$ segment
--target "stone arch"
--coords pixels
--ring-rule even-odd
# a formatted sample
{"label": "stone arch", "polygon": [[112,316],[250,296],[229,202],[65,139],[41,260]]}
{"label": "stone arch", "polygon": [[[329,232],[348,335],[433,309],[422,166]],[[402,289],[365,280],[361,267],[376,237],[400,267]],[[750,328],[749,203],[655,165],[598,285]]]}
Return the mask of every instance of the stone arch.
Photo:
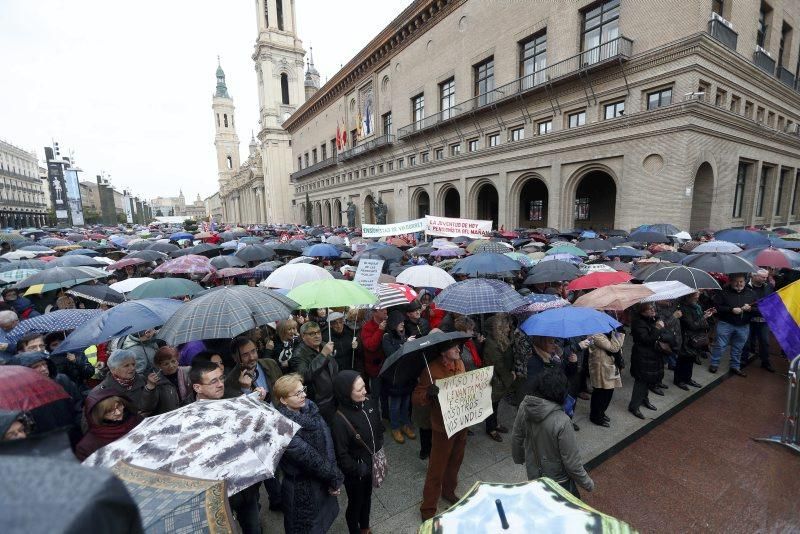
{"label": "stone arch", "polygon": [[363,206],[363,215],[365,224],[375,224],[375,215],[374,206],[375,202],[371,194],[367,194],[364,199]]}
{"label": "stone arch", "polygon": [[[514,227],[536,228],[537,227],[548,227],[549,203],[549,188],[544,178],[539,173],[524,173],[512,185],[509,192],[509,199],[511,199],[511,222]],[[516,202],[516,209],[513,208]]]}
{"label": "stone arch", "polygon": [[560,226],[564,228],[611,229],[615,227],[616,213],[616,207],[620,199],[619,180],[614,171],[604,164],[593,163],[582,167],[577,170],[569,177],[565,189],[563,214],[562,219],[565,223]]}
{"label": "stone arch", "polygon": [[491,220],[493,228],[499,228],[499,193],[494,183],[488,180],[486,180],[475,185],[472,189],[471,200],[470,204],[474,207],[472,212],[477,220]]}
{"label": "stone arch", "polygon": [[459,218],[461,215],[461,194],[457,187],[454,183],[447,183],[440,188],[437,195],[436,204],[436,213],[446,217]]}
{"label": "stone arch", "polygon": [[330,226],[332,218],[331,208],[331,204],[329,200],[325,200],[323,204],[322,215],[322,224],[325,226]]}
{"label": "stone arch", "polygon": [[694,177],[692,188],[692,199],[691,212],[689,226],[689,231],[693,232],[711,227],[712,208],[714,197],[715,172],[712,166],[708,161],[704,161],[697,167]]}
{"label": "stone arch", "polygon": [[411,198],[411,218],[422,218],[426,215],[431,214],[431,205],[430,196],[426,188],[422,187],[418,187],[413,192]]}
{"label": "stone arch", "polygon": [[342,226],[342,218],[343,216],[341,203],[339,199],[335,199],[332,204],[332,213],[331,226]]}

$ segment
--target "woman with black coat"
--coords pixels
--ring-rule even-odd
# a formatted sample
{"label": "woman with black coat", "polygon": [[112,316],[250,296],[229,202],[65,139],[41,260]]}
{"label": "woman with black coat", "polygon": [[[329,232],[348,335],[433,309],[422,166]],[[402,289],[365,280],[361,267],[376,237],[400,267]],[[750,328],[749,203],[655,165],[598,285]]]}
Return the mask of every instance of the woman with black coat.
{"label": "woman with black coat", "polygon": [[[400,444],[404,443],[406,438],[411,439],[416,439],[416,434],[411,426],[410,412],[411,404],[411,394],[416,384],[415,381],[401,381],[397,380],[397,365],[394,372],[383,375],[383,390],[388,393],[389,415],[392,436],[395,441]],[[394,310],[388,315],[386,331],[382,338],[382,349],[387,358],[401,348],[408,339],[405,331],[404,314],[398,310]]]}
{"label": "woman with black coat", "polygon": [[663,379],[664,373],[664,362],[662,354],[656,347],[657,342],[661,341],[667,343],[671,343],[671,338],[665,330],[663,321],[657,319],[655,305],[651,303],[642,303],[632,321],[631,329],[633,341],[630,372],[635,381],[628,409],[631,413],[641,419],[645,419],[640,410],[641,405],[651,410],[657,409],[649,400],[648,393],[650,387],[660,383]]}
{"label": "woman with black coat", "polygon": [[383,447],[383,427],[379,413],[372,400],[367,397],[365,382],[356,371],[346,370],[339,373],[334,382],[334,389],[339,405],[339,409],[331,424],[338,465],[344,474],[344,484],[348,498],[348,504],[345,516],[350,534],[357,534],[369,531],[372,489],[372,455]]}
{"label": "woman with black coat", "polygon": [[683,360],[679,359],[675,372],[675,381],[679,388],[681,384],[699,388],[703,387],[692,378],[694,364],[700,362],[709,346],[708,332],[709,328],[708,320],[714,313],[712,309],[703,311],[699,303],[699,292],[694,292],[682,298],[680,308],[682,312],[681,325],[683,332],[683,352],[687,358]]}

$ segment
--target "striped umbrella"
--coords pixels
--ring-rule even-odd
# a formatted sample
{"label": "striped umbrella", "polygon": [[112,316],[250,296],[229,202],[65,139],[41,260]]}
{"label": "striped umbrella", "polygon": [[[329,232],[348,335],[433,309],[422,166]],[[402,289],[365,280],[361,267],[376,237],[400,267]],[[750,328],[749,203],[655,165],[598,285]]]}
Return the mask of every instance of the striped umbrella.
{"label": "striped umbrella", "polygon": [[379,300],[379,308],[387,308],[401,305],[405,305],[416,299],[417,295],[416,291],[402,284],[392,283],[379,283],[377,287],[377,293]]}
{"label": "striped umbrella", "polygon": [[488,313],[508,312],[526,305],[526,301],[507,284],[498,280],[477,278],[466,280],[449,286],[441,291],[434,300],[437,308],[465,315]]}
{"label": "striped umbrella", "polygon": [[9,343],[15,343],[29,332],[36,332],[44,334],[52,332],[59,332],[70,331],[80,327],[92,318],[102,313],[102,310],[90,309],[66,309],[52,312],[34,317],[21,322],[9,332],[5,335]]}

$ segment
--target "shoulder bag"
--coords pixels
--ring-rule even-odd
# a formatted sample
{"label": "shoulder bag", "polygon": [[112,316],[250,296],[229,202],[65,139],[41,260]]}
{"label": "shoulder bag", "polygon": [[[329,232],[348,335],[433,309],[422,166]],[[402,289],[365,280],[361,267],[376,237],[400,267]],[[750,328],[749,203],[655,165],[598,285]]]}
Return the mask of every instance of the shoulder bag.
{"label": "shoulder bag", "polygon": [[[380,488],[388,472],[388,462],[383,448],[376,451],[368,446],[346,416],[337,409],[337,414],[344,420],[346,424],[353,432],[357,441],[359,441],[369,453],[372,459],[372,484],[373,488]],[[373,434],[373,444],[375,443]],[[371,426],[367,418],[368,424]]]}

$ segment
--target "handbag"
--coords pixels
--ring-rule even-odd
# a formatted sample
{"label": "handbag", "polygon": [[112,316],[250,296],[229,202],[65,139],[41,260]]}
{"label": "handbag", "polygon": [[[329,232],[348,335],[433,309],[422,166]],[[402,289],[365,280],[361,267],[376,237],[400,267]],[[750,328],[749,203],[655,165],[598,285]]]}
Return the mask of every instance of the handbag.
{"label": "handbag", "polygon": [[[372,460],[372,484],[373,488],[380,488],[388,472],[388,463],[384,448],[376,451],[370,448],[355,429],[353,425],[341,411],[337,410],[337,414],[342,417],[346,424],[353,432],[356,439],[361,443],[371,456]],[[367,418],[367,423],[371,426]],[[373,445],[374,443],[374,434],[373,436]]]}
{"label": "handbag", "polygon": [[656,351],[665,354],[671,355],[673,352],[671,345],[665,341],[657,340],[655,343],[655,347]]}
{"label": "handbag", "polygon": [[688,340],[688,344],[690,348],[701,349],[706,349],[709,345],[709,341],[707,333],[691,335]]}

